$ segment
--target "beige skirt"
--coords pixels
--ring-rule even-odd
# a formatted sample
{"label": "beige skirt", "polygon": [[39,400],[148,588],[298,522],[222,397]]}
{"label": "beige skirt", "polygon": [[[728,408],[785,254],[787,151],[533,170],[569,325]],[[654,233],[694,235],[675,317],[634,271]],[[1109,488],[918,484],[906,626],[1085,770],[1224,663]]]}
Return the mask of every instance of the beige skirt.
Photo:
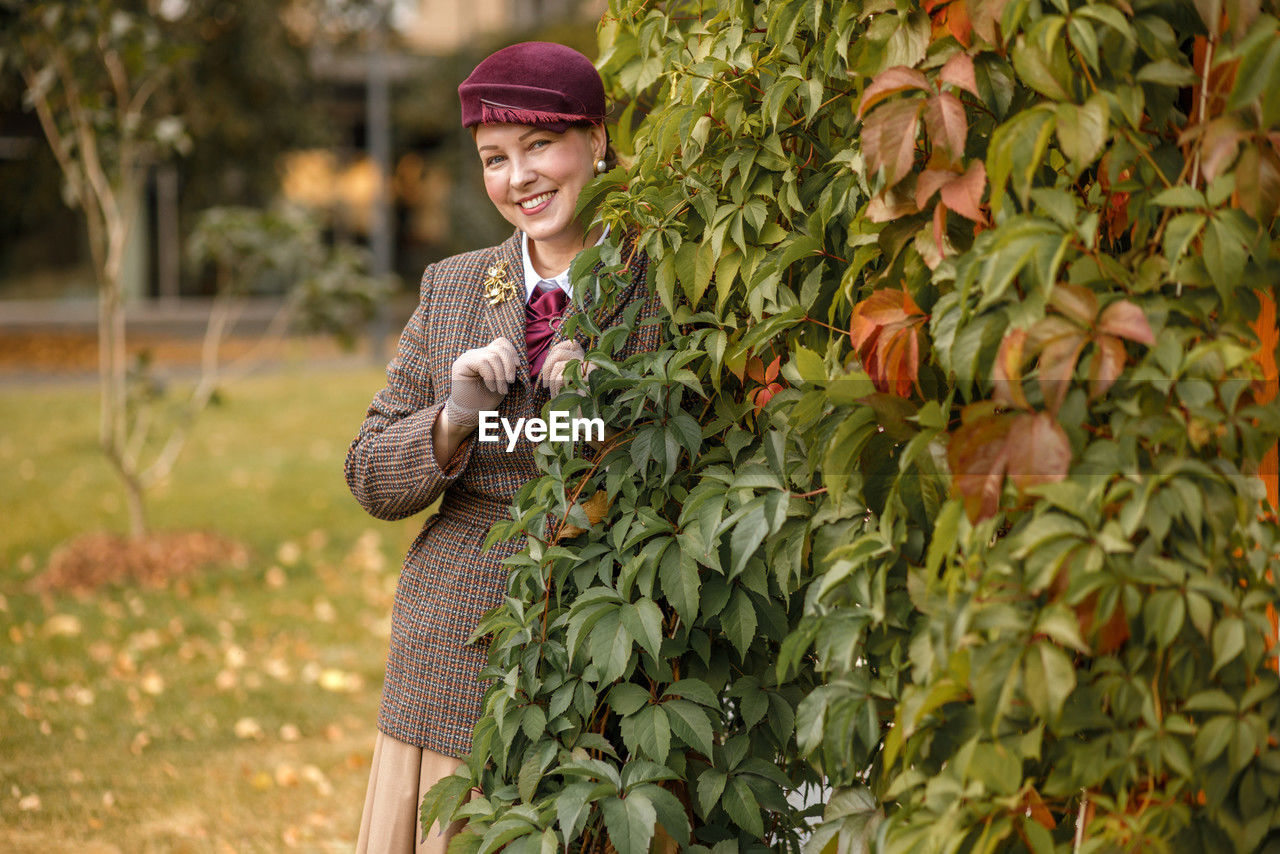
{"label": "beige skirt", "polygon": [[449,775],[462,764],[462,760],[406,744],[379,732],[376,737],[369,781],[357,844],[357,854],[445,854],[449,841],[461,828],[463,822],[456,822],[443,832],[437,824],[425,835],[419,828],[419,811],[422,798],[435,782]]}

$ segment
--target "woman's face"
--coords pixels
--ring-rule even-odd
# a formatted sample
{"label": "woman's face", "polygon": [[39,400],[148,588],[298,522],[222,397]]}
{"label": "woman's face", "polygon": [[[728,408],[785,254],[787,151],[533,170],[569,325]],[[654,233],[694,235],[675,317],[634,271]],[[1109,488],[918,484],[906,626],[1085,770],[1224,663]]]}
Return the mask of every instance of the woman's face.
{"label": "woman's face", "polygon": [[594,162],[604,156],[606,145],[603,126],[571,127],[562,134],[526,125],[506,124],[482,124],[476,128],[475,141],[482,164],[486,191],[491,201],[506,220],[529,236],[531,241],[552,246],[578,246],[583,238],[583,228],[573,215],[580,191],[594,175]]}

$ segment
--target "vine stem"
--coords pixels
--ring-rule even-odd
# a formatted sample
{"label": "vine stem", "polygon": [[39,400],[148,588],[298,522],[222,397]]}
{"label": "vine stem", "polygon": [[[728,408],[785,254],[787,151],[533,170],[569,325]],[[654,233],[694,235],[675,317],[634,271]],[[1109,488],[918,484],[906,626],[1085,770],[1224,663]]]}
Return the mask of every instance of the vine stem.
{"label": "vine stem", "polygon": [[807,315],[802,318],[805,320],[817,324],[842,335],[846,334],[846,331],[827,323]]}
{"label": "vine stem", "polygon": [[1073,848],[1073,854],[1078,854],[1082,846],[1084,839],[1084,825],[1088,802],[1087,790],[1082,788],[1081,795],[1081,799],[1078,811],[1077,816]]}

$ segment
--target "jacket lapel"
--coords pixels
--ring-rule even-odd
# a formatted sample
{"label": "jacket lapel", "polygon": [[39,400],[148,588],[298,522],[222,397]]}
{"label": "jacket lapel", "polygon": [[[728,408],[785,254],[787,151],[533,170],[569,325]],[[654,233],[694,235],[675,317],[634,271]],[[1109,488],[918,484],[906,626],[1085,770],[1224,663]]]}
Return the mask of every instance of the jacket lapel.
{"label": "jacket lapel", "polygon": [[504,277],[514,288],[514,295],[508,296],[495,304],[491,304],[481,282],[482,312],[492,338],[505,337],[514,345],[519,357],[516,377],[527,385],[531,384],[525,338],[525,311],[523,264],[520,254],[519,231],[496,247],[485,269],[485,278],[495,275],[500,278]]}

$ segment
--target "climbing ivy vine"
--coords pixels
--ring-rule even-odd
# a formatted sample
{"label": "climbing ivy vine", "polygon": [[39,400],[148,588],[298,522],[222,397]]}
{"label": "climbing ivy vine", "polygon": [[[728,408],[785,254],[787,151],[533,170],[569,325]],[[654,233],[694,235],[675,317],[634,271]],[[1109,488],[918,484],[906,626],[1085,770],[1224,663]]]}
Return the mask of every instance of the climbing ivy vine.
{"label": "climbing ivy vine", "polygon": [[[449,814],[474,784],[484,792],[454,813],[470,822],[454,844],[463,851],[830,851],[939,852],[1280,851],[1280,684],[1274,666],[1280,530],[1258,474],[1273,465],[1280,420],[1275,397],[1275,295],[1280,276],[1280,23],[1274,3],[1242,0],[1025,0],[613,2],[600,27],[601,69],[623,110],[615,140],[631,163],[592,186],[602,219],[637,232],[667,333],[658,351],[614,361],[629,326],[579,329],[597,340],[580,403],[620,430],[594,460],[547,448],[544,475],[517,496],[515,520],[493,536],[529,535],[531,547],[512,560],[509,602],[484,621],[494,682],[467,772],[434,789],[423,818]],[[614,243],[581,256],[573,275],[603,302],[626,261]]]}

